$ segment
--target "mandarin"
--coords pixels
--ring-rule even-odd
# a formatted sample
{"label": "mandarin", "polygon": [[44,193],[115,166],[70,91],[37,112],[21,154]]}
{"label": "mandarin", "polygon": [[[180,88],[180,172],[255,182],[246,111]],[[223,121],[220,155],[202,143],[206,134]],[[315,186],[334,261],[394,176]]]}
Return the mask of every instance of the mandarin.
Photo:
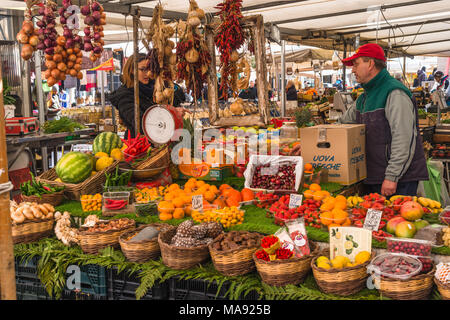
{"label": "mandarin", "polygon": [[320,216],[321,223],[324,225],[329,225],[333,223],[333,219],[334,217],[333,213],[328,211],[329,212],[323,212]]}
{"label": "mandarin", "polygon": [[309,187],[310,190],[315,191],[320,191],[321,189],[320,185],[315,183],[312,183]]}

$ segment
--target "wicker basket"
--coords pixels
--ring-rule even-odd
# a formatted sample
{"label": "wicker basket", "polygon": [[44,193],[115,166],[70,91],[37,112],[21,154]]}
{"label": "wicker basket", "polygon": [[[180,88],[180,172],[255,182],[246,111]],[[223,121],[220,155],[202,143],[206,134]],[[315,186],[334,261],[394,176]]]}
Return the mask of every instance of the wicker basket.
{"label": "wicker basket", "polygon": [[58,178],[58,177],[54,168],[51,169],[45,172],[35,179],[42,182],[46,183],[52,186],[65,186],[64,193],[69,200],[80,200],[81,195],[86,194],[94,194],[103,192],[103,186],[106,180],[105,173],[112,173],[113,171],[119,163],[119,161],[114,161],[112,165],[99,172],[82,182],[77,184],[73,184],[53,181]]}
{"label": "wicker basket", "polygon": [[257,270],[263,282],[269,285],[276,286],[284,286],[290,284],[296,285],[302,283],[311,269],[311,260],[319,253],[319,247],[310,241],[311,254],[299,258],[295,257],[290,259],[282,260],[266,261],[256,258],[255,252],[253,255]]}
{"label": "wicker basket", "polygon": [[[318,268],[316,265],[316,259],[320,256],[329,256],[329,250],[324,250],[311,260],[311,266],[315,280],[321,291],[328,294],[333,294],[342,296],[346,296],[354,294],[366,287],[366,280],[369,275],[367,271],[367,267],[371,260],[357,266],[337,269],[333,268],[329,269]],[[372,250],[371,258],[375,257],[375,252]]]}
{"label": "wicker basket", "polygon": [[110,230],[102,232],[88,232],[86,228],[80,228],[79,237],[80,235],[80,246],[83,252],[87,254],[98,254],[100,250],[108,247],[119,248],[120,246],[119,241],[119,237],[124,233],[131,230],[135,229],[135,224],[134,220],[130,220],[130,225],[122,229],[118,230]]}
{"label": "wicker basket", "polygon": [[[255,251],[257,251],[260,246],[260,240],[254,246],[250,247],[235,249],[227,251],[220,251],[216,250],[213,246],[214,242],[222,240],[225,234],[220,234],[214,241],[208,245],[210,255],[214,265],[216,269],[221,273],[226,276],[235,276],[242,275],[246,274],[255,270],[255,264],[253,260],[253,255]],[[261,238],[263,237],[261,234]]]}
{"label": "wicker basket", "polygon": [[157,228],[159,231],[174,227],[168,224],[155,223],[153,224],[143,225],[133,230],[125,232],[119,237],[119,241],[121,249],[128,261],[135,262],[145,262],[150,260],[157,259],[160,255],[160,248],[158,242],[158,236],[152,239],[146,240],[142,240],[137,242],[133,242],[127,241],[127,237],[131,236],[137,233],[146,227],[151,226]]}
{"label": "wicker basket", "polygon": [[139,163],[134,169],[140,170],[149,169],[155,169],[159,168],[166,167],[168,166],[171,160],[170,156],[169,147],[165,146],[155,154],[151,154],[147,159]]}
{"label": "wicker basket", "polygon": [[49,194],[42,194],[41,197],[33,195],[34,196],[27,196],[22,194],[21,196],[23,201],[26,202],[34,202],[40,204],[48,203],[55,207],[59,205],[63,201],[64,197],[64,191],[60,191],[55,193]]}
{"label": "wicker basket", "polygon": [[434,276],[434,281],[443,300],[450,300],[450,284],[445,285],[437,279]]}
{"label": "wicker basket", "polygon": [[12,224],[12,232],[13,244],[26,243],[34,242],[39,240],[50,236],[53,232],[53,228],[54,218],[44,220],[41,219],[37,220],[27,220],[20,224]]}
{"label": "wicker basket", "polygon": [[381,277],[379,283],[379,290],[382,295],[392,299],[399,300],[423,300],[427,299],[430,294],[432,290],[433,284],[433,280],[436,269],[434,265],[432,270],[425,274],[421,274],[417,275],[405,280],[393,279],[389,278]]}
{"label": "wicker basket", "polygon": [[178,247],[170,244],[171,240],[176,233],[177,228],[172,228],[167,230],[160,232],[158,236],[158,242],[160,247],[162,259],[163,263],[167,266],[173,269],[181,270],[188,269],[202,263],[207,261],[210,257],[208,247],[209,246],[205,245],[194,247]]}

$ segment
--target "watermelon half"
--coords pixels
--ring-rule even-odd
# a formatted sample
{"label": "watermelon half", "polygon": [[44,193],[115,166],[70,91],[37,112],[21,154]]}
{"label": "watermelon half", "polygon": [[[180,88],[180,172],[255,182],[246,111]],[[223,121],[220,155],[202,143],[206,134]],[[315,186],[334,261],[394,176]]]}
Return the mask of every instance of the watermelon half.
{"label": "watermelon half", "polygon": [[91,175],[93,168],[92,159],[87,154],[80,152],[69,152],[60,159],[55,167],[56,172],[58,176],[63,182],[68,183],[72,183],[76,184],[85,180]]}
{"label": "watermelon half", "polygon": [[123,143],[119,136],[115,133],[111,132],[103,132],[96,136],[96,137],[93,142],[92,148],[93,152],[94,155],[99,152],[103,152],[108,154],[109,155],[110,155],[112,150],[116,148],[120,149],[123,145]]}

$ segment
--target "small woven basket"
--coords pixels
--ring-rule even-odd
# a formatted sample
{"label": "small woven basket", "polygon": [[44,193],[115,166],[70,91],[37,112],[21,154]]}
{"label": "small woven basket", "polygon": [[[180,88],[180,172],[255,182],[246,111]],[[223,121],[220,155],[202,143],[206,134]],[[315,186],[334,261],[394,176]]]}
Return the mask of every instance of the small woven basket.
{"label": "small woven basket", "polygon": [[165,146],[156,153],[155,154],[151,154],[147,159],[139,163],[134,169],[140,170],[151,169],[158,169],[163,167],[167,168],[171,160],[170,157],[169,147]]}
{"label": "small woven basket", "polygon": [[303,282],[311,269],[311,260],[319,253],[319,247],[310,241],[310,247],[311,251],[309,255],[304,256],[300,258],[294,257],[290,259],[269,261],[265,261],[257,258],[254,252],[253,259],[255,262],[258,273],[264,283],[274,286],[284,286],[290,284],[296,285]]}
{"label": "small woven basket", "polygon": [[41,219],[37,220],[27,220],[20,224],[12,224],[12,234],[13,244],[26,243],[34,242],[39,240],[50,236],[53,232],[53,228],[54,218],[44,220]]}
{"label": "small woven basket", "polygon": [[144,240],[133,242],[127,240],[127,238],[136,234],[145,228],[149,226],[154,227],[160,231],[161,231],[174,227],[168,224],[158,223],[153,224],[143,225],[133,230],[124,233],[119,237],[119,241],[121,249],[128,261],[135,262],[145,262],[151,260],[157,259],[160,255],[160,249],[157,236],[152,239]]}
{"label": "small woven basket", "polygon": [[170,244],[173,237],[176,233],[177,229],[175,228],[170,228],[159,233],[158,238],[158,242],[160,247],[162,259],[163,263],[167,266],[173,269],[181,270],[188,269],[202,263],[207,261],[210,257],[208,247],[209,246],[205,245],[194,247],[178,247]]}
{"label": "small woven basket", "polygon": [[31,196],[27,196],[23,194],[21,196],[23,201],[26,202],[34,202],[40,204],[48,203],[55,207],[59,205],[63,201],[64,197],[64,191],[61,191],[50,194],[42,194],[41,197],[33,195]]}
{"label": "small woven basket", "polygon": [[119,161],[114,161],[113,164],[103,170],[98,172],[94,175],[88,178],[84,181],[77,184],[73,184],[53,181],[58,178],[56,173],[55,168],[53,168],[41,174],[36,180],[41,182],[46,183],[52,186],[56,186],[60,187],[64,186],[64,193],[67,198],[71,200],[80,200],[81,195],[86,194],[94,194],[103,192],[103,185],[105,184],[106,178],[105,173],[112,173],[113,171],[119,163]]}
{"label": "small woven basket", "polygon": [[[357,266],[341,268],[340,269],[334,268],[329,269],[319,268],[316,265],[316,259],[320,256],[329,256],[329,250],[324,250],[311,260],[311,268],[312,268],[314,277],[318,286],[322,292],[335,295],[346,296],[354,294],[366,287],[366,281],[369,275],[367,271],[367,267],[371,260]],[[371,258],[375,257],[375,252],[372,250]]]}
{"label": "small woven basket", "polygon": [[100,232],[88,232],[86,228],[80,228],[79,237],[80,235],[80,246],[83,252],[87,254],[98,254],[100,250],[101,250],[107,247],[120,248],[119,238],[122,234],[135,228],[135,221],[130,219],[130,224],[122,229],[118,230],[111,230]]}
{"label": "small woven basket", "polygon": [[432,290],[433,284],[433,280],[436,269],[434,265],[432,270],[425,274],[421,274],[417,275],[405,280],[387,278],[385,277],[381,277],[379,283],[379,290],[382,295],[392,299],[399,300],[424,300],[428,298]]}
{"label": "small woven basket", "polygon": [[[235,276],[242,275],[246,274],[255,270],[255,264],[253,260],[253,255],[255,251],[257,251],[260,246],[260,241],[257,241],[255,245],[251,247],[242,248],[225,251],[219,251],[214,248],[213,245],[216,241],[221,241],[225,234],[221,234],[211,243],[208,246],[210,255],[214,265],[216,269],[221,273],[226,276]],[[263,234],[259,237],[262,238]]]}
{"label": "small woven basket", "polygon": [[436,285],[440,293],[443,300],[450,300],[450,284],[444,284],[434,277],[434,282]]}

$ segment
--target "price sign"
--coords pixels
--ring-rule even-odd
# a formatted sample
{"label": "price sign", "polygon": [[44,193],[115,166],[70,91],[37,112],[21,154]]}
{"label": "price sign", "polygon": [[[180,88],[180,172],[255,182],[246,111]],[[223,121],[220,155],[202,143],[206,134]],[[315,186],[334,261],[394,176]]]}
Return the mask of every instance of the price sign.
{"label": "price sign", "polygon": [[192,210],[203,210],[203,195],[196,195],[192,196],[192,202],[191,207],[192,205]]}
{"label": "price sign", "polygon": [[72,145],[71,151],[86,152],[92,152],[92,145],[90,144],[75,144],[77,145]]}
{"label": "price sign", "polygon": [[378,231],[379,226],[383,212],[378,210],[370,209],[368,209],[365,219],[363,228],[366,229],[373,231]]}
{"label": "price sign", "polygon": [[290,194],[289,208],[295,208],[301,206],[303,197],[303,195],[299,194]]}

